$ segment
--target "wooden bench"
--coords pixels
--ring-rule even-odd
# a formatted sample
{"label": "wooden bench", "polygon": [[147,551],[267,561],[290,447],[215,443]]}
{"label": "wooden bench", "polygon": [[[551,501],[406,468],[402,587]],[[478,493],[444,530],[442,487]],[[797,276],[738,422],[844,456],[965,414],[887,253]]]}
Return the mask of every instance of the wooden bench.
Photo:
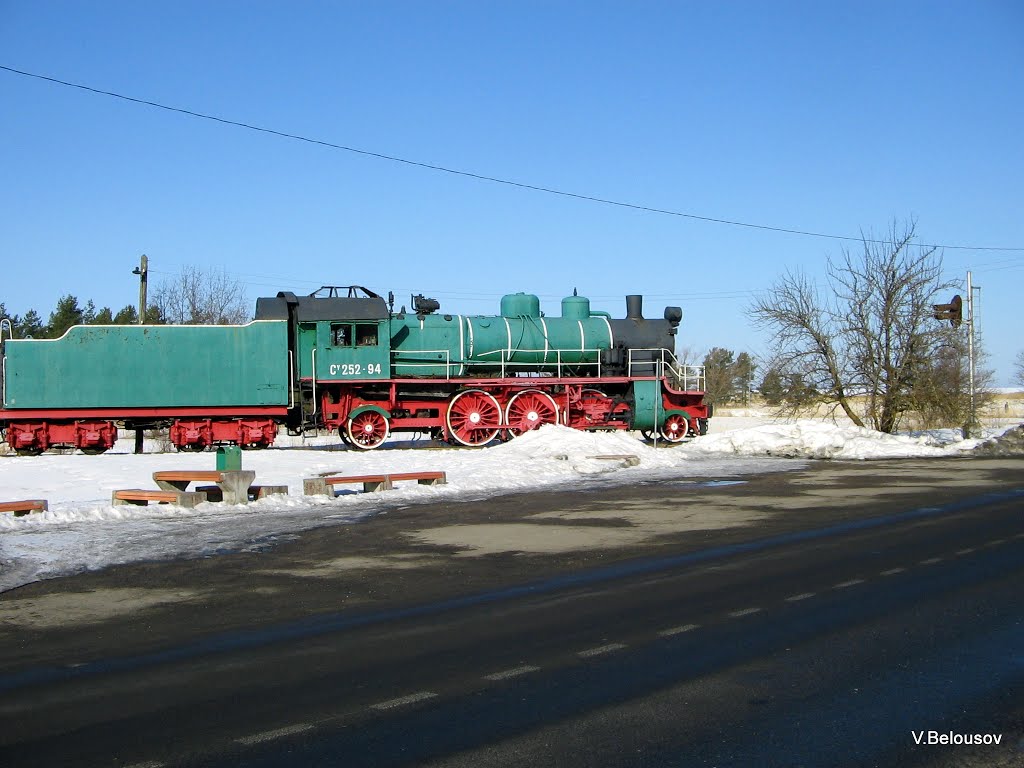
{"label": "wooden bench", "polygon": [[31,512],[44,511],[48,511],[48,500],[22,500],[6,502],[0,502],[0,513],[4,513],[11,512],[15,517],[25,515]]}
{"label": "wooden bench", "polygon": [[148,505],[150,501],[173,504],[187,508],[193,508],[198,504],[207,501],[207,495],[202,492],[192,492],[177,490],[122,489],[113,491],[112,502],[113,506],[124,505]]}
{"label": "wooden bench", "polygon": [[417,480],[418,484],[423,485],[431,485],[446,484],[446,473],[442,471],[430,471],[426,472],[392,473],[386,476],[393,482],[407,480]]}
{"label": "wooden bench", "polygon": [[153,472],[153,478],[159,488],[169,491],[186,491],[191,482],[203,482],[215,484],[221,491],[221,500],[233,504],[246,504],[249,500],[250,486],[255,478],[255,472],[251,470],[217,470],[209,471],[173,470]]}
{"label": "wooden bench", "polygon": [[420,485],[434,485],[446,483],[446,473],[438,471],[422,472],[395,473],[375,475],[343,476],[326,473],[314,478],[306,478],[303,482],[304,495],[320,495],[335,496],[335,485],[363,483],[363,492],[371,492],[387,490],[392,490],[396,481],[416,480]]}

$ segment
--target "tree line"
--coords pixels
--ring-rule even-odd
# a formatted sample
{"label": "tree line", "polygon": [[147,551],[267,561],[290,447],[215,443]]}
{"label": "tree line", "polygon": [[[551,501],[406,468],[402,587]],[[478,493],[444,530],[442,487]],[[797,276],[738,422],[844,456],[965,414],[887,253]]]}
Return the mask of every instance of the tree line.
{"label": "tree line", "polygon": [[[22,316],[8,312],[4,303],[0,301],[0,318],[10,319],[14,338],[30,338],[43,339],[60,338],[71,326],[84,324],[91,325],[126,325],[137,324],[139,319],[136,307],[128,304],[115,314],[108,306],[97,310],[93,301],[89,299],[83,308],[75,295],[67,294],[59,299],[45,322],[40,314],[34,309],[30,309]],[[148,307],[145,321],[150,324],[164,324],[157,307]]]}
{"label": "tree line", "polygon": [[[166,324],[218,325],[243,323],[252,318],[243,283],[224,272],[189,266],[181,269],[178,274],[162,281],[156,286],[145,312],[145,324],[157,325]],[[4,302],[0,300],[0,319],[10,320],[14,338],[58,339],[73,325],[131,325],[139,323],[138,309],[133,305],[126,305],[115,313],[108,307],[97,308],[92,299],[87,299],[83,307],[76,295],[68,293],[60,298],[46,320],[34,309],[30,309],[22,316],[8,312]]]}

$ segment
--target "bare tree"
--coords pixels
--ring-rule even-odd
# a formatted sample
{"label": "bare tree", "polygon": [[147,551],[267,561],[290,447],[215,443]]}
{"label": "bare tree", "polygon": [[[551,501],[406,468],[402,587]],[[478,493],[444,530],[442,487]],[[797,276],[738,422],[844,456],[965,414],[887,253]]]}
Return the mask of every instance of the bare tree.
{"label": "bare tree", "polygon": [[[943,337],[917,375],[912,393],[913,409],[923,428],[931,428],[954,425],[970,425],[972,418],[972,407],[970,393],[968,346],[966,335],[951,328],[946,328]],[[976,333],[974,344],[975,363],[974,380],[974,410],[984,407],[993,400],[992,384],[995,372],[986,366],[987,357],[981,333]]]}
{"label": "bare tree", "polygon": [[178,276],[161,282],[153,294],[153,301],[165,322],[172,324],[218,325],[246,323],[251,317],[248,300],[245,294],[243,284],[223,271],[206,271],[194,266],[183,266]]}
{"label": "bare tree", "polygon": [[845,248],[837,259],[828,258],[823,292],[802,272],[788,272],[747,311],[757,325],[774,333],[773,358],[782,373],[800,376],[818,392],[820,400],[841,409],[857,426],[866,426],[851,401],[854,396],[866,397],[866,416],[872,427],[883,432],[895,432],[903,415],[915,406],[911,394],[917,378],[943,339],[942,329],[934,319],[932,305],[939,293],[952,287],[941,277],[941,255],[933,248],[914,247],[915,223],[894,224],[883,238],[863,236],[862,247],[855,253]]}
{"label": "bare tree", "polygon": [[1019,385],[1024,386],[1024,351],[1020,351],[1015,358],[1015,372],[1014,381]]}

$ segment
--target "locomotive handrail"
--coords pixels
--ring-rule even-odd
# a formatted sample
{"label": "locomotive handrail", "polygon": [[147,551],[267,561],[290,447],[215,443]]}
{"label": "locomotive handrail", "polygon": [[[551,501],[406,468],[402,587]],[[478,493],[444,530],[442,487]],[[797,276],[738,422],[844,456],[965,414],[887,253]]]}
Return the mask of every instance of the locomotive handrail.
{"label": "locomotive handrail", "polygon": [[[2,355],[2,364],[0,364],[0,406],[6,407],[6,354]],[[0,353],[4,351],[3,340],[3,331],[5,327],[8,332],[10,341],[14,339],[13,330],[13,324],[10,318],[2,318],[0,321]]]}
{"label": "locomotive handrail", "polygon": [[[396,359],[392,362],[395,367],[401,366],[410,367],[430,367],[441,365],[443,361],[400,362],[397,358],[402,355],[415,355],[432,354],[443,355],[444,358],[445,374],[446,381],[451,378],[451,367],[452,367],[450,350],[444,349],[434,349],[432,350],[392,350],[392,354]],[[461,364],[465,366],[466,362]]]}
{"label": "locomotive handrail", "polygon": [[[599,377],[601,372],[601,349],[597,348],[576,350],[560,350],[524,349],[520,348],[513,350],[501,349],[479,354],[481,357],[489,355],[500,354],[501,377],[506,379],[506,364],[513,362],[510,358],[517,353],[549,354],[553,351],[556,355],[556,366],[557,376],[561,379],[563,366],[571,365],[568,363],[563,363],[562,358],[563,353],[570,353],[574,355],[584,353],[592,353],[596,356],[594,362],[578,362],[570,363],[575,366],[595,366]],[[517,366],[525,368],[535,367],[540,368],[547,367],[550,363],[542,362],[529,363],[521,362],[515,362]],[[466,365],[485,365],[488,363],[472,362]]]}
{"label": "locomotive handrail", "polygon": [[289,394],[289,411],[295,407],[295,386],[291,383],[295,382],[294,357],[294,352],[290,349],[288,353],[289,363],[289,376],[288,380]]}
{"label": "locomotive handrail", "polygon": [[[451,380],[453,367],[461,366],[464,370],[476,367],[493,366],[494,362],[479,360],[464,361],[459,363],[452,363],[450,357],[450,350],[441,349],[431,350],[393,350],[393,366],[400,367],[427,368],[444,365],[446,378]],[[597,367],[597,376],[601,376],[601,348],[577,350],[548,350],[547,354],[555,353],[557,376],[561,378],[563,367],[571,365],[575,367],[588,366]],[[518,353],[540,354],[546,351],[542,349],[515,349],[511,351],[503,348],[481,353],[477,357],[499,356],[500,374],[501,378],[506,378],[507,373],[506,366],[513,362],[517,367],[527,369],[534,368],[541,369],[550,366],[550,362],[517,362],[510,359]],[[591,353],[596,357],[593,362],[579,362],[567,363],[562,360],[563,353],[576,355]],[[403,362],[399,358],[404,355],[408,356],[425,355],[430,354],[443,355],[445,360]]]}
{"label": "locomotive handrail", "polygon": [[[630,376],[634,375],[634,366],[655,366],[655,371],[652,375],[661,378],[673,378],[683,391],[704,390],[705,366],[699,365],[681,364],[670,350],[649,348],[651,349],[630,349],[628,353],[627,371]],[[650,359],[634,359],[634,353],[640,358],[640,353],[648,353],[642,356]],[[670,375],[666,377],[666,368]]]}
{"label": "locomotive handrail", "polygon": [[311,352],[311,369],[312,391],[312,407],[311,416],[315,416],[317,411],[316,388],[317,371],[315,362],[316,360],[316,348],[314,347]]}

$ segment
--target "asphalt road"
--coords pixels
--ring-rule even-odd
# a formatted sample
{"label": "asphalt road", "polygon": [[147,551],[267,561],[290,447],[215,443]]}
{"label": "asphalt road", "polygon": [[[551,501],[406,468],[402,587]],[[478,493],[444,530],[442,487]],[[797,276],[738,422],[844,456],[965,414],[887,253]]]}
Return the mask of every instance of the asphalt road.
{"label": "asphalt road", "polygon": [[[747,478],[742,484],[671,482],[583,493],[533,494],[438,507],[414,506],[352,526],[314,531],[258,554],[230,555],[198,561],[145,564],[33,585],[0,595],[0,765],[254,765],[437,766],[1024,765],[1024,460],[988,459],[812,465],[806,469]],[[928,744],[943,737],[1000,742],[962,745]]]}

